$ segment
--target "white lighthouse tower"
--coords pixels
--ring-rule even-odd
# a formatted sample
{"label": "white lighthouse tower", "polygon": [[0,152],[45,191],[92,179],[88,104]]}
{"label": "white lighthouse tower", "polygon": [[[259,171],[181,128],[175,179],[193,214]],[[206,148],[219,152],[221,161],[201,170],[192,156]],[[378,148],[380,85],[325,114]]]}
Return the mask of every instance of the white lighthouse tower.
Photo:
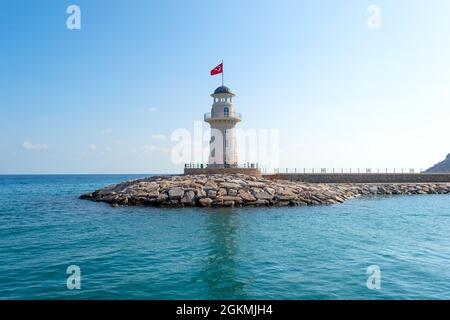
{"label": "white lighthouse tower", "polygon": [[210,149],[208,167],[215,168],[233,168],[238,167],[237,150],[235,130],[236,124],[241,121],[241,115],[235,112],[234,106],[232,101],[235,94],[227,87],[222,85],[215,90],[211,97],[213,97],[213,104],[210,113],[205,114],[204,118],[205,122],[209,123],[211,127],[211,132]]}

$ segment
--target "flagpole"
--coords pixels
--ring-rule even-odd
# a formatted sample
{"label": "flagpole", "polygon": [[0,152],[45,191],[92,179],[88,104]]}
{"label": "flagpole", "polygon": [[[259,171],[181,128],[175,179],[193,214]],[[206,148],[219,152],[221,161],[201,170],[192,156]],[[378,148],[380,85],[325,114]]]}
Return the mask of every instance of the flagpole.
{"label": "flagpole", "polygon": [[223,63],[223,59],[221,63],[222,63],[222,88],[224,85],[224,76]]}

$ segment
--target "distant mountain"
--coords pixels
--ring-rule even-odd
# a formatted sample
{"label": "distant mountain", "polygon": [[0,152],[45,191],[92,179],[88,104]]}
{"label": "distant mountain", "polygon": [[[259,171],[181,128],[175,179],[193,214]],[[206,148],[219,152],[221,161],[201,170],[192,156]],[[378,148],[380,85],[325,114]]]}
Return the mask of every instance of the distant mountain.
{"label": "distant mountain", "polygon": [[437,163],[437,164],[430,168],[425,171],[427,173],[450,173],[450,154],[448,154],[446,158],[446,159],[441,162]]}

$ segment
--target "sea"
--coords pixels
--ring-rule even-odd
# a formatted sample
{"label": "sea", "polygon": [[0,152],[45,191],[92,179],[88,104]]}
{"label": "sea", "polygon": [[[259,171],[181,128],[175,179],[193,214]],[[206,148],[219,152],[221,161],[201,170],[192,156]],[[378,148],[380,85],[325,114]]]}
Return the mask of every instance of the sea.
{"label": "sea", "polygon": [[450,299],[450,195],[377,196],[356,198],[339,205],[285,208],[165,209],[146,207],[119,207],[78,199],[79,195],[118,182],[150,175],[0,175],[0,299],[274,299]]}

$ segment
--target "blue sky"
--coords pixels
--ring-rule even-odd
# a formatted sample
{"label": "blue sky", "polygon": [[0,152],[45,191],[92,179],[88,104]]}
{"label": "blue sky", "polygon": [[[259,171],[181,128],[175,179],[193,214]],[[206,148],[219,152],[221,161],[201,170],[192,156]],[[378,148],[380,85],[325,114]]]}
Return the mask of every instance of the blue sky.
{"label": "blue sky", "polygon": [[[446,0],[346,1],[116,1],[96,0],[50,1],[0,0],[0,173],[164,173],[181,172],[182,166],[170,162],[171,134],[177,128],[193,129],[194,121],[200,120],[211,104],[210,93],[220,84],[220,77],[209,77],[209,70],[224,59],[225,83],[236,92],[235,105],[244,118],[240,128],[274,128],[280,131],[280,167],[425,168],[443,159],[450,150],[449,130],[450,108],[450,2]],[[66,7],[76,3],[81,9],[81,30],[68,30]],[[381,8],[381,30],[369,30],[366,25],[368,6],[373,4]]]}

